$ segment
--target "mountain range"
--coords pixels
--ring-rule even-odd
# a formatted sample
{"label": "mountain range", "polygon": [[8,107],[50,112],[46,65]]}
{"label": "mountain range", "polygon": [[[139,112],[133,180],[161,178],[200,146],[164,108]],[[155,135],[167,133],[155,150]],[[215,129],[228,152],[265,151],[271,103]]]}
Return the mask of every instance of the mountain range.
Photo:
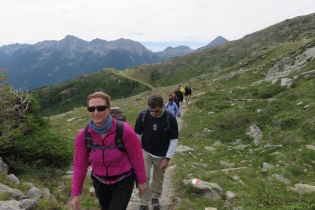
{"label": "mountain range", "polygon": [[[153,52],[144,47],[141,43],[128,39],[120,39],[113,41],[108,41],[99,39],[95,39],[89,42],[83,40],[71,35],[67,35],[64,39],[57,41],[52,40],[39,42],[35,44],[17,44],[7,45],[0,47],[0,67],[8,76],[6,83],[10,84],[16,89],[24,88],[30,90],[39,87],[53,85],[72,80],[84,74],[88,74],[96,72],[104,68],[113,68],[118,70],[122,70],[139,65],[155,63],[167,60],[174,57],[183,55],[196,51],[186,46],[168,47],[163,51]],[[219,45],[229,41],[220,36],[203,48],[203,49]]]}
{"label": "mountain range", "polygon": [[[236,71],[227,77],[227,81],[232,80],[233,74],[237,75],[241,72],[245,72],[251,70],[255,71],[255,78],[250,79],[253,82],[264,79],[268,74],[268,81],[276,74],[287,74],[291,68],[297,70],[310,61],[310,55],[314,54],[312,50],[308,49],[315,46],[315,42],[313,41],[315,26],[315,14],[311,14],[306,16],[297,17],[293,19],[286,20],[256,32],[249,34],[238,40],[229,41],[223,44],[217,46],[195,51],[181,56],[177,56],[163,62],[141,65],[118,71],[114,69],[102,69],[101,71],[79,77],[73,80],[55,85],[37,88],[32,91],[39,97],[41,105],[44,109],[44,114],[57,114],[60,109],[66,107],[68,111],[75,107],[82,106],[82,101],[85,101],[86,94],[81,94],[86,91],[91,92],[102,89],[104,90],[116,99],[133,95],[138,91],[138,87],[119,95],[119,90],[127,86],[120,82],[127,78],[145,85],[150,89],[151,87],[174,86],[181,84],[191,84],[191,85],[203,77],[212,77],[216,74],[227,74],[231,71]],[[209,84],[202,81],[200,85],[207,86],[213,83],[213,80]],[[276,73],[270,69],[280,70],[280,72]],[[174,49],[168,47],[165,51]],[[128,87],[135,87],[131,83]],[[50,98],[56,98],[53,102]],[[75,105],[69,106],[70,102]],[[260,71],[264,69],[264,74]],[[87,87],[92,88],[87,91]],[[107,87],[106,84],[112,84]],[[238,85],[242,85],[241,81]],[[78,98],[79,94],[82,98]],[[300,57],[305,59],[301,60]]]}

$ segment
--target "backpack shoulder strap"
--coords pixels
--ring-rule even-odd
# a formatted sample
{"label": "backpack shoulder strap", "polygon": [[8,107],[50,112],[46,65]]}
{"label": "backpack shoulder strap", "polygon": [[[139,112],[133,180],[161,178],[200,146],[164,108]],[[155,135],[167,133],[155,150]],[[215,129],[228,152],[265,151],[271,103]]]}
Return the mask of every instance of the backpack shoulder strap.
{"label": "backpack shoulder strap", "polygon": [[148,109],[146,109],[142,111],[141,114],[141,127],[143,128],[144,127],[145,119],[146,115],[148,111]]}
{"label": "backpack shoulder strap", "polygon": [[[116,127],[116,136],[115,140],[116,148],[120,150],[122,152],[126,152],[126,150],[124,146],[123,139],[123,132],[124,122],[122,121],[117,120]],[[89,125],[88,123],[85,127],[84,136],[85,134],[85,141],[88,153],[90,153],[92,149],[96,147],[102,149],[106,149],[107,147],[105,148],[98,146],[93,145],[93,143],[91,135],[89,131],[88,132]]]}
{"label": "backpack shoulder strap", "polygon": [[92,138],[90,132],[88,131],[89,125],[90,124],[86,124],[84,133],[86,146],[87,148],[88,153],[92,152],[91,151],[92,142]]}
{"label": "backpack shoulder strap", "polygon": [[115,141],[117,148],[118,149],[122,152],[126,152],[126,150],[124,146],[123,139],[123,132],[124,122],[119,120],[116,120],[116,136]]}
{"label": "backpack shoulder strap", "polygon": [[164,129],[165,131],[170,130],[170,119],[169,119],[171,114],[169,110],[165,109],[166,115],[166,119],[167,127]]}

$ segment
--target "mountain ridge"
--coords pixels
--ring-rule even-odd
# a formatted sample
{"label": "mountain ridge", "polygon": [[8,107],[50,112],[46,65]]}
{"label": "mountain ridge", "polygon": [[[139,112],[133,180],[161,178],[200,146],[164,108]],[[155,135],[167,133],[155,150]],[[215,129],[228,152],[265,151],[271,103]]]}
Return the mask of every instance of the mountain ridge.
{"label": "mountain ridge", "polygon": [[221,36],[216,37],[212,42],[211,42],[207,45],[203,47],[197,48],[196,51],[198,51],[206,49],[212,47],[218,46],[227,42],[228,42],[228,40]]}
{"label": "mountain ridge", "polygon": [[28,44],[20,44],[6,45],[0,48],[0,68],[3,68],[9,76],[6,82],[17,89],[26,88],[30,90],[38,87],[57,84],[74,79],[84,74],[88,74],[96,72],[104,68],[113,68],[121,70],[140,65],[160,62],[171,58],[195,51],[186,46],[181,46],[173,48],[169,47],[163,51],[155,53],[147,49],[139,42],[128,39],[121,38],[117,40],[111,41],[102,40],[97,38],[89,42],[81,39],[72,35],[68,35],[60,41],[50,40],[42,41],[32,45]]}

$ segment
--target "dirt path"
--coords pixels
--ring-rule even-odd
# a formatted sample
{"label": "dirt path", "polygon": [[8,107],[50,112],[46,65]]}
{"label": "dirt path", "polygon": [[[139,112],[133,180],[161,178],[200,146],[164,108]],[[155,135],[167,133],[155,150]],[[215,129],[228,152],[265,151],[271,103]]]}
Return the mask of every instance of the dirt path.
{"label": "dirt path", "polygon": [[149,84],[143,82],[135,79],[131,77],[130,77],[122,72],[121,70],[120,72],[124,77],[128,77],[127,78],[138,82],[148,86],[152,88],[154,87]]}
{"label": "dirt path", "polygon": [[[163,187],[162,195],[160,199],[159,199],[161,206],[161,210],[172,210],[174,205],[173,201],[172,201],[174,193],[174,190],[171,179],[173,173],[173,169],[177,166],[172,165],[172,162],[170,162],[170,167],[166,170],[165,175]],[[140,201],[138,195],[138,189],[135,188],[131,197],[127,210],[137,210],[140,204]],[[182,117],[177,117],[176,116],[179,130],[180,131],[183,126],[184,122],[182,118]],[[187,109],[186,105],[183,103],[183,105],[181,109],[181,116],[183,116],[185,113]],[[150,204],[149,208],[152,209],[152,207]]]}

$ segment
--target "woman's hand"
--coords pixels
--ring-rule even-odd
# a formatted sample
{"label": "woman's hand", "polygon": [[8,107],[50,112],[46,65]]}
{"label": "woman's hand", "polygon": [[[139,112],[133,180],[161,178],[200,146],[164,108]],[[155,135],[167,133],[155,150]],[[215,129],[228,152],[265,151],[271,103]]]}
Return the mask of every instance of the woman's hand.
{"label": "woman's hand", "polygon": [[139,183],[138,182],[138,187],[139,195],[143,194],[146,188],[146,182],[145,182],[141,184]]}
{"label": "woman's hand", "polygon": [[80,196],[73,196],[72,199],[71,203],[74,210],[80,210]]}

